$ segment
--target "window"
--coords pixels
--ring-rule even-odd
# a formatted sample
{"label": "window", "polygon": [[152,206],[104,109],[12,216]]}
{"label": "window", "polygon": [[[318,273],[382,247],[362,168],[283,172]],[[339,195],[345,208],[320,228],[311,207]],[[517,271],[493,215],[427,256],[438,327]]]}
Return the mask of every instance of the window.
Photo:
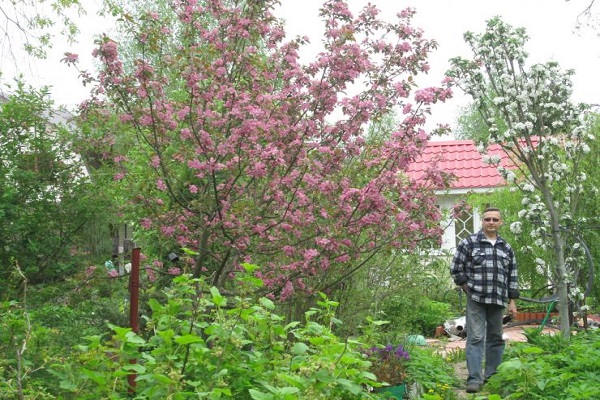
{"label": "window", "polygon": [[457,247],[461,240],[465,238],[474,232],[474,220],[472,211],[462,209],[456,217],[454,222],[455,226],[455,238],[456,242],[455,244]]}

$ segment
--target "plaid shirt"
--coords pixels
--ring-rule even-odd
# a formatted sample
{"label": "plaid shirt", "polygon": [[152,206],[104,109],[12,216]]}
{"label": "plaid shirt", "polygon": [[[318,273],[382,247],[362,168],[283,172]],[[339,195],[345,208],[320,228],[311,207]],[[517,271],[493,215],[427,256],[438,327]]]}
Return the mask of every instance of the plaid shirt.
{"label": "plaid shirt", "polygon": [[498,235],[495,246],[486,238],[482,231],[467,237],[460,242],[458,246],[452,262],[451,271],[452,278],[457,285],[468,284],[470,298],[475,301],[487,304],[497,304],[505,307],[509,299],[519,298],[517,266],[514,252],[510,245]]}

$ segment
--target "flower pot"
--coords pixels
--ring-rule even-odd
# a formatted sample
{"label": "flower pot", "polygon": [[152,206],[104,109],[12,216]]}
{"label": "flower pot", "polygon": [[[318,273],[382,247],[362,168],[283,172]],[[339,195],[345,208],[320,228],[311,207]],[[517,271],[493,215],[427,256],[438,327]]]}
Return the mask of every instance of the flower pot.
{"label": "flower pot", "polygon": [[378,388],[374,391],[380,395],[382,399],[388,400],[403,399],[403,397],[406,392],[406,385],[404,382],[403,384],[392,386]]}

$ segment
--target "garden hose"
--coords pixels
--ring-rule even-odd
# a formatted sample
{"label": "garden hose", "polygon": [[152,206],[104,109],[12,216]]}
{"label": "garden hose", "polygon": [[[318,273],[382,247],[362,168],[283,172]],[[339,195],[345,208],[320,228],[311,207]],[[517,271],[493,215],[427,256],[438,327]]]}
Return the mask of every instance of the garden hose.
{"label": "garden hose", "polygon": [[554,300],[548,304],[546,314],[539,327],[538,326],[538,331],[541,332],[542,332],[547,321],[555,304],[556,304],[556,300]]}

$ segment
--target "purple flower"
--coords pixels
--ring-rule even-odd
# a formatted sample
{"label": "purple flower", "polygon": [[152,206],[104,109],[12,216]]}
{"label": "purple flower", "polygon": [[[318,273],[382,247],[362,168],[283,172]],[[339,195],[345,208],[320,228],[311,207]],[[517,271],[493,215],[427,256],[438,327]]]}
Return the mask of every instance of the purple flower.
{"label": "purple flower", "polygon": [[392,385],[402,383],[404,380],[406,375],[405,368],[405,362],[410,359],[409,353],[400,345],[396,346],[389,344],[383,347],[379,346],[372,347],[364,352],[372,363],[371,371],[376,375],[377,379],[381,382],[386,382]]}

